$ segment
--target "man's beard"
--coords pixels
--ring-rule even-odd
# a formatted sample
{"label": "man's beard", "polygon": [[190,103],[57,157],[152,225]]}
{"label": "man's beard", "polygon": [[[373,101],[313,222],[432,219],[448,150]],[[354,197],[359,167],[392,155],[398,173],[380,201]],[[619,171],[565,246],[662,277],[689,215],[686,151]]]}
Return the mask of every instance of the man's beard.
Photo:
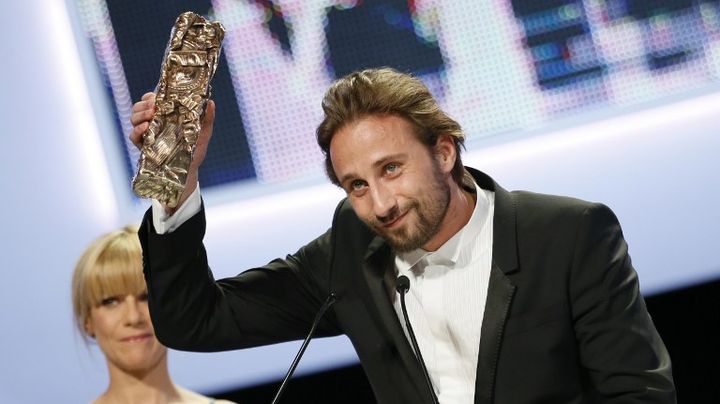
{"label": "man's beard", "polygon": [[[434,168],[432,181],[424,199],[412,198],[403,206],[399,206],[383,218],[373,218],[368,224],[377,234],[385,238],[388,243],[398,253],[408,252],[419,248],[427,243],[437,234],[446,215],[450,201],[450,188],[438,166]],[[397,229],[387,229],[382,225],[394,220],[404,214],[410,215],[414,211],[417,217],[415,223],[409,220]],[[404,220],[412,218],[408,216]]]}

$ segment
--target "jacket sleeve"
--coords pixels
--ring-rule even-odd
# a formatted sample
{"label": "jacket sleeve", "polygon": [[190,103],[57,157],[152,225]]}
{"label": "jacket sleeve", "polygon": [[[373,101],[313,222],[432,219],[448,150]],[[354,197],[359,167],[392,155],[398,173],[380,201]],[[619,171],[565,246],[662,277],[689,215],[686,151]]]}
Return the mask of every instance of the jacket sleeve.
{"label": "jacket sleeve", "polygon": [[639,289],[637,274],[633,268],[618,220],[609,208],[596,204],[585,210],[577,229],[569,284],[572,304],[572,315],[582,364],[588,370],[590,382],[606,403],[674,403],[676,399],[669,355],[648,313]]}
{"label": "jacket sleeve", "polygon": [[[316,314],[326,297],[327,291],[324,287],[330,265],[330,231],[283,259],[277,259],[262,267],[251,269],[231,278],[215,280],[209,268],[205,249],[202,241],[205,233],[205,214],[202,210],[171,233],[160,235],[155,232],[152,222],[152,211],[148,210],[143,220],[139,233],[143,251],[143,268],[148,290],[149,309],[157,337],[165,345],[174,349],[209,352],[256,346],[304,338]],[[328,312],[318,327],[317,336],[327,336],[340,334],[332,318],[332,313]]]}

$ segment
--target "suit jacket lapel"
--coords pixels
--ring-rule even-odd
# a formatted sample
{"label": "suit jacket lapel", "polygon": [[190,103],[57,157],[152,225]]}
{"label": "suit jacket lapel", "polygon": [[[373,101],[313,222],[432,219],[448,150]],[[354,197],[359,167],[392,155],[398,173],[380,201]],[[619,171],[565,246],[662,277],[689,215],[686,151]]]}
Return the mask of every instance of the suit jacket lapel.
{"label": "suit jacket lapel", "polygon": [[384,328],[391,342],[396,348],[405,370],[409,373],[408,377],[412,380],[415,390],[419,392],[425,392],[421,396],[426,397],[430,403],[431,393],[425,382],[423,374],[416,357],[406,337],[395,310],[389,298],[385,278],[386,271],[393,271],[393,255],[390,248],[381,237],[376,237],[369,246],[363,267],[363,272],[369,288],[370,306],[376,308],[381,329]]}
{"label": "suit jacket lapel", "polygon": [[493,402],[493,397],[497,364],[505,325],[511,302],[516,288],[494,262],[491,271],[488,293],[481,333],[481,338],[476,377],[475,404],[488,404]]}
{"label": "suit jacket lapel", "polygon": [[475,404],[489,404],[493,402],[493,398],[497,365],[505,326],[514,293],[516,288],[506,275],[517,270],[518,266],[516,238],[516,216],[514,202],[511,194],[499,186],[489,177],[479,171],[468,169],[481,187],[495,192],[495,199],[493,225],[493,241],[492,264],[487,297],[481,333],[476,379]]}

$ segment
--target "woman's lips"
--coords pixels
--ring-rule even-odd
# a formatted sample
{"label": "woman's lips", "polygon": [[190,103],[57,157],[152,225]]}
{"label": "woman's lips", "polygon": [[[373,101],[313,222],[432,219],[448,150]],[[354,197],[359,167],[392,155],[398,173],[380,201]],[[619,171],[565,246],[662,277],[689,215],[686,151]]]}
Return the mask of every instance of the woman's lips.
{"label": "woman's lips", "polygon": [[144,341],[154,336],[150,333],[142,333],[144,334],[140,334],[126,337],[121,339],[121,341],[126,342],[137,342]]}

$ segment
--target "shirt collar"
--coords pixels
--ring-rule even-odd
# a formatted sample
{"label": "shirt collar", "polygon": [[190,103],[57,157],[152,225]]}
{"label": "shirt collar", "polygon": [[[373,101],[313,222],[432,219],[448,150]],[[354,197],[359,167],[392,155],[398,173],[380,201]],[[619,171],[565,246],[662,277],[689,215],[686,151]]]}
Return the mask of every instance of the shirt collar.
{"label": "shirt collar", "polygon": [[404,253],[397,253],[395,261],[396,267],[400,273],[407,272],[419,262],[424,259],[430,264],[450,266],[455,265],[460,261],[465,261],[462,253],[464,248],[468,243],[477,238],[487,218],[489,209],[489,201],[486,193],[473,181],[476,192],[476,202],[470,220],[454,235],[447,241],[435,252],[429,252],[420,248]]}

